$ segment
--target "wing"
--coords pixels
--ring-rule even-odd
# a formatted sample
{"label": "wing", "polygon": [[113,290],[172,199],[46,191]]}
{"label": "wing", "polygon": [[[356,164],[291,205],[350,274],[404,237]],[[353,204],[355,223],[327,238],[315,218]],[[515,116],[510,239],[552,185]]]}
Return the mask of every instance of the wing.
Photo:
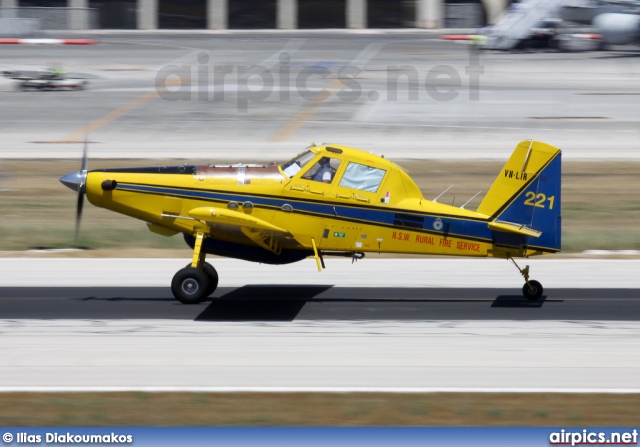
{"label": "wing", "polygon": [[201,207],[190,210],[188,214],[195,219],[202,221],[213,227],[218,231],[223,233],[236,234],[239,232],[257,245],[276,254],[280,254],[284,244],[289,245],[300,245],[289,231],[274,225],[260,218],[241,212],[215,207]]}

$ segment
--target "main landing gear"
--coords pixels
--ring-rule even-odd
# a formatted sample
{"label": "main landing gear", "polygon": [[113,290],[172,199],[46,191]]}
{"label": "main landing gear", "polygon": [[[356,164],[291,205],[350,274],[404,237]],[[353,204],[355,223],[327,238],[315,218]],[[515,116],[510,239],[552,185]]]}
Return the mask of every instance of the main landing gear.
{"label": "main landing gear", "polygon": [[206,253],[201,250],[204,237],[204,233],[198,233],[196,237],[193,256],[192,263],[177,272],[174,276],[171,283],[171,289],[173,294],[176,299],[184,304],[196,304],[201,302],[215,291],[218,285],[218,275],[214,267],[205,261]]}
{"label": "main landing gear", "polygon": [[509,257],[508,259],[513,262],[513,263],[523,276],[525,280],[525,283],[522,289],[523,294],[526,299],[533,301],[538,300],[542,296],[543,292],[543,288],[540,282],[533,280],[529,280],[529,267],[528,265],[523,269],[520,268],[513,259],[514,258]]}

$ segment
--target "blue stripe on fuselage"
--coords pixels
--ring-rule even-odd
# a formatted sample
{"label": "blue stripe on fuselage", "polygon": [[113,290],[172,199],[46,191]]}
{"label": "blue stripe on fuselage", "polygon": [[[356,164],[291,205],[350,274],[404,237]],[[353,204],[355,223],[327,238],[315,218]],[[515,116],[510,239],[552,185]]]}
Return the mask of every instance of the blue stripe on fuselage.
{"label": "blue stripe on fuselage", "polygon": [[[293,211],[299,211],[316,214],[322,217],[355,220],[365,224],[382,225],[409,231],[427,232],[439,235],[444,234],[452,237],[461,236],[459,237],[478,239],[490,242],[492,238],[492,232],[487,225],[487,221],[448,217],[439,215],[430,215],[410,212],[402,209],[401,214],[413,214],[424,218],[424,224],[422,228],[407,227],[393,224],[398,210],[382,210],[349,206],[342,204],[325,204],[315,203],[293,198],[273,198],[256,196],[249,194],[245,195],[208,191],[132,184],[128,183],[119,183],[116,189],[155,194],[160,194],[176,196],[193,199],[210,200],[222,202],[236,201],[241,203],[250,201],[257,206],[280,208],[285,204],[295,205]],[[442,231],[438,231],[434,228],[434,224],[438,218],[442,221]]]}

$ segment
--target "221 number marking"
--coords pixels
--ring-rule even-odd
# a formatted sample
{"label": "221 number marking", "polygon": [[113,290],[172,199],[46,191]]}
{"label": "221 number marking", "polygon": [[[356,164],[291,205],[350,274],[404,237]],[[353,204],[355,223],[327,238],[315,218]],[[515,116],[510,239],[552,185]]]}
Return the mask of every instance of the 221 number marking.
{"label": "221 number marking", "polygon": [[555,196],[547,197],[545,194],[541,193],[536,194],[534,191],[529,191],[525,194],[527,198],[524,203],[525,205],[537,207],[542,208],[546,208],[546,201],[549,205],[548,208],[552,211],[554,203]]}

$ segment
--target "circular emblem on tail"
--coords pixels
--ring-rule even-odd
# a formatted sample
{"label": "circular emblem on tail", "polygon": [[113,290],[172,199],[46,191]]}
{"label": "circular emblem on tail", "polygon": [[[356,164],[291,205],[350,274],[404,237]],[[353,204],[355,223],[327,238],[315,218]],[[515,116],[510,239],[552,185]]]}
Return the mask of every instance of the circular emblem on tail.
{"label": "circular emblem on tail", "polygon": [[444,225],[441,219],[439,218],[438,218],[434,221],[433,226],[433,228],[438,231],[442,230]]}

